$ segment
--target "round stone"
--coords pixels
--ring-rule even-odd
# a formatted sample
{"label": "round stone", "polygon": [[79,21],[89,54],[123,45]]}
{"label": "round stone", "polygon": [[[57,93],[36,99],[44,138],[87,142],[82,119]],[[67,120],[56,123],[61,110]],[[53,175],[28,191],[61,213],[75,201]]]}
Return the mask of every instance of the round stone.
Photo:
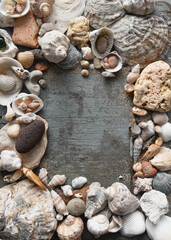
{"label": "round stone", "polygon": [[102,54],[106,51],[108,44],[107,39],[106,38],[101,36],[101,37],[98,38],[96,42],[96,48],[99,53]]}
{"label": "round stone", "polygon": [[117,56],[111,55],[108,59],[110,69],[111,68],[115,68],[118,64],[119,60]]}
{"label": "round stone", "polygon": [[6,43],[3,37],[1,35],[0,38],[0,50],[1,50],[6,47]]}
{"label": "round stone", "polygon": [[82,215],[85,211],[86,208],[85,203],[82,199],[76,198],[73,199],[68,202],[67,208],[69,213],[74,216],[78,216]]}

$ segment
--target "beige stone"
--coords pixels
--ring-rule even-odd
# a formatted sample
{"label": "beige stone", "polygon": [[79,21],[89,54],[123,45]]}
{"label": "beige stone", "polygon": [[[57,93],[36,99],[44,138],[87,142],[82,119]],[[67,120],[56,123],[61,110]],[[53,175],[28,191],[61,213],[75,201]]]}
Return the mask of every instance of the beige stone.
{"label": "beige stone", "polygon": [[148,65],[142,72],[135,85],[134,98],[133,102],[137,107],[144,108],[154,111],[165,112],[169,111],[171,107],[171,69],[169,65],[163,61],[158,61]]}
{"label": "beige stone", "polygon": [[171,170],[171,150],[170,148],[162,147],[161,146],[159,153],[155,155],[155,156],[150,162],[150,163],[161,171],[164,171]]}

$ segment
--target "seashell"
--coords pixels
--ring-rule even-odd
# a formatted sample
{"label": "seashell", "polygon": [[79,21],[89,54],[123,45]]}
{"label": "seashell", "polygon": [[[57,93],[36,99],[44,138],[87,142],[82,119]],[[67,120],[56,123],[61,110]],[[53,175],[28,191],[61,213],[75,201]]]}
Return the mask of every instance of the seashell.
{"label": "seashell", "polygon": [[89,67],[91,70],[95,69],[95,67],[93,63],[92,62],[89,66]]}
{"label": "seashell", "polygon": [[32,122],[36,119],[36,114],[32,113],[27,113],[17,118],[16,119],[17,122],[21,123],[28,124]]}
{"label": "seashell", "polygon": [[57,64],[57,66],[63,69],[72,69],[76,67],[78,65],[79,65],[80,62],[82,58],[82,54],[71,44],[70,45],[67,53],[67,57],[62,61]]}
{"label": "seashell", "polygon": [[48,184],[48,178],[47,174],[48,174],[47,170],[45,168],[41,168],[39,172],[39,177],[42,182],[46,185]]}
{"label": "seashell", "polygon": [[[109,68],[105,68],[106,71],[111,72],[116,72],[120,70],[121,70],[122,66],[122,59],[116,51],[114,51],[106,55],[104,59],[101,60],[101,64],[103,67],[104,63],[104,60],[107,56],[109,63]],[[112,65],[115,67],[111,68],[113,67],[110,67],[110,58],[113,58],[111,57],[116,57],[117,59],[116,66]]]}
{"label": "seashell", "polygon": [[161,216],[168,213],[169,209],[169,206],[168,201],[165,194],[155,190],[151,190],[151,191],[144,193],[140,199],[140,205],[142,209],[145,214],[149,219],[152,223],[157,224]]}
{"label": "seashell", "polygon": [[93,61],[94,67],[96,69],[101,69],[101,60],[97,58],[96,57]]}
{"label": "seashell", "polygon": [[142,164],[138,162],[133,165],[133,169],[136,173],[137,172],[142,170]]}
{"label": "seashell", "polygon": [[53,176],[53,177],[49,183],[48,186],[52,188],[55,187],[59,185],[63,185],[66,181],[67,179],[65,175],[57,175]]}
{"label": "seashell", "polygon": [[67,209],[65,204],[61,197],[53,190],[52,189],[51,194],[53,200],[54,206],[56,210],[60,215],[65,215],[63,216],[67,215]]}
{"label": "seashell", "polygon": [[17,54],[17,60],[21,63],[24,68],[30,68],[32,65],[34,61],[34,56],[32,52],[30,51],[24,51],[26,52],[21,52]]}
{"label": "seashell", "polygon": [[161,146],[159,153],[155,155],[153,159],[150,160],[150,163],[155,167],[161,171],[166,171],[171,170],[171,150],[170,148],[162,147]]}
{"label": "seashell", "polygon": [[47,87],[47,83],[46,80],[42,79],[41,78],[38,82],[41,88],[45,89]]}
{"label": "seashell", "polygon": [[138,198],[135,197],[124,184],[117,182],[116,182],[106,189],[105,193],[108,199],[108,204],[109,208],[114,214],[119,215],[126,215],[136,210],[139,206],[139,202]]}
{"label": "seashell", "polygon": [[61,186],[61,188],[65,196],[72,196],[73,195],[72,188],[70,185],[63,185],[65,186]]}
{"label": "seashell", "polygon": [[31,3],[31,7],[33,12],[36,16],[41,18],[43,17],[47,17],[51,14],[52,8],[54,1],[55,0],[32,0]]}
{"label": "seashell", "polygon": [[132,112],[136,115],[140,116],[144,116],[148,114],[146,110],[144,109],[139,108],[135,106],[132,108]]}
{"label": "seashell", "polygon": [[69,26],[70,20],[75,18],[81,16],[84,11],[85,5],[85,0],[69,0],[65,1],[61,0],[55,0],[54,4],[53,5],[52,11],[50,15],[46,20],[49,22],[53,23],[55,29],[61,31],[59,32],[65,33]]}
{"label": "seashell", "polygon": [[13,124],[9,126],[7,130],[7,133],[10,138],[14,139],[18,138],[19,134],[21,128],[19,124]]}
{"label": "seashell", "polygon": [[138,63],[137,65],[133,67],[131,72],[129,73],[127,77],[127,81],[130,83],[132,83],[136,82],[136,81],[140,75],[140,66]]}
{"label": "seashell", "polygon": [[88,77],[89,75],[89,71],[87,69],[83,69],[81,72],[82,76],[84,77]]}
{"label": "seashell", "polygon": [[15,151],[3,150],[0,154],[0,164],[3,170],[5,170],[11,172],[21,168],[22,161],[21,160]]}
{"label": "seashell", "polygon": [[104,209],[107,205],[107,199],[105,195],[105,190],[102,186],[101,188],[101,184],[97,182],[93,182],[89,187],[88,191],[87,189],[86,205],[86,209],[85,214],[84,214],[86,218],[90,218],[97,213]]}
{"label": "seashell", "polygon": [[[80,63],[81,67],[85,69],[88,69],[90,64],[87,60],[82,60]],[[101,64],[100,65],[101,67]]]}
{"label": "seashell", "polygon": [[90,47],[82,47],[81,50],[83,55],[83,59],[88,60],[94,60],[95,57]]}
{"label": "seashell", "polygon": [[141,137],[139,135],[139,137],[135,139],[133,149],[133,155],[134,163],[136,163],[141,153],[141,152],[143,145],[143,141]]}
{"label": "seashell", "polygon": [[5,115],[5,118],[10,121],[12,120],[15,115],[15,113],[13,109],[9,104],[7,107],[7,111]]}
{"label": "seashell", "polygon": [[38,95],[36,96],[40,95],[40,87],[37,82],[42,78],[43,74],[41,71],[37,70],[33,70],[30,74],[28,79],[25,80],[25,85],[28,90],[33,94]]}
{"label": "seashell", "polygon": [[[168,122],[166,123],[160,127],[160,132],[158,133],[161,138],[162,136],[163,141],[166,142],[170,141],[171,139],[171,123]],[[155,129],[156,131],[156,128]]]}
{"label": "seashell", "polygon": [[171,175],[164,172],[158,172],[154,178],[153,179],[153,188],[158,191],[165,193],[166,195],[170,193],[171,193]]}
{"label": "seashell", "polygon": [[144,177],[148,178],[151,177],[155,176],[157,172],[157,170],[152,166],[150,162],[144,161],[143,160],[142,166],[142,170]]}
{"label": "seashell", "polygon": [[110,223],[108,228],[108,232],[114,233],[120,231],[122,229],[123,221],[121,217],[119,216],[113,215],[112,217],[112,221]]}
{"label": "seashell", "polygon": [[75,199],[70,200],[67,205],[67,209],[70,215],[71,214],[72,216],[76,216],[76,217],[81,215],[85,212],[86,206],[84,201],[83,200],[78,198],[73,198]]}
{"label": "seashell", "polygon": [[4,92],[12,91],[15,87],[16,86],[16,82],[15,78],[12,78],[14,77],[8,75],[0,74],[0,90]]}
{"label": "seashell", "polygon": [[[160,145],[155,144],[151,144],[148,148],[148,149],[145,153],[141,158],[140,161],[145,161],[149,160],[155,156],[160,150]],[[156,142],[157,142],[161,141],[157,139]],[[161,143],[162,145],[162,142]]]}
{"label": "seashell", "polygon": [[145,123],[146,122],[141,122],[138,124],[141,129],[142,127],[142,130],[141,135],[140,135],[143,141],[145,141],[155,134],[154,123],[150,120],[148,121]]}
{"label": "seashell", "polygon": [[138,171],[134,174],[134,178],[140,177],[141,178],[145,177],[144,176],[142,172],[143,171]]}
{"label": "seashell", "polygon": [[126,93],[130,93],[133,92],[135,90],[135,86],[132,84],[127,84],[124,86],[124,90]]}
{"label": "seashell", "polygon": [[10,68],[18,75],[16,76],[20,76],[18,77],[24,80],[29,77],[30,74],[29,71],[26,70],[22,68],[13,66]]}
{"label": "seashell", "polygon": [[84,184],[85,185],[87,182],[87,178],[80,176],[81,177],[76,177],[76,178],[72,180],[72,187],[75,188],[82,188]]}
{"label": "seashell", "polygon": [[71,42],[74,46],[78,46],[78,48],[85,47],[89,46],[87,44],[89,40],[89,20],[83,16],[81,16],[70,20],[69,27],[67,33],[67,35]]}
{"label": "seashell", "polygon": [[15,10],[15,6],[11,5],[5,5],[6,14],[9,15],[10,15],[14,14]]}
{"label": "seashell", "polygon": [[103,71],[105,72],[102,72],[102,76],[104,76],[106,78],[110,78],[115,77],[115,74],[112,73],[107,71]]}
{"label": "seashell", "polygon": [[2,29],[0,29],[0,37],[1,37],[3,41],[3,45],[0,49],[0,57],[8,57],[13,58],[15,57],[18,50],[18,49],[14,44],[11,38],[11,37],[6,30]]}
{"label": "seashell", "polygon": [[132,237],[143,234],[145,231],[146,230],[145,217],[143,213],[137,210],[134,212],[130,213],[127,215],[123,217],[123,225],[121,231],[121,235],[125,236],[126,237]]}
{"label": "seashell", "polygon": [[102,235],[103,235],[108,232],[109,222],[108,218],[106,216],[99,214],[95,216],[89,219],[88,218],[87,225],[88,231],[92,234],[93,234],[95,238],[97,238],[101,236]]}
{"label": "seashell", "polygon": [[113,44],[113,40],[114,36],[112,31],[108,28],[106,27],[104,27],[97,30],[92,31],[89,36],[89,39],[91,43],[92,49],[93,54],[98,58],[101,59],[105,57],[109,53],[112,48]]}
{"label": "seashell", "polygon": [[16,4],[15,9],[17,13],[21,14],[24,10],[25,6],[21,4]]}
{"label": "seashell", "polygon": [[166,113],[157,112],[153,112],[152,115],[152,119],[154,123],[161,126],[167,123],[169,119]]}
{"label": "seashell", "polygon": [[25,111],[27,108],[27,104],[26,104],[23,102],[18,105],[18,109],[22,110],[20,111]]}
{"label": "seashell", "polygon": [[125,12],[120,1],[118,0],[109,0],[111,1],[105,0],[104,1],[98,0],[88,0],[86,4],[84,15],[89,19],[90,23],[90,24],[93,28],[98,29],[102,27],[106,27],[120,19],[123,15],[124,17]]}
{"label": "seashell", "polygon": [[62,221],[63,219],[63,215],[57,214],[56,217],[57,221]]}
{"label": "seashell", "polygon": [[153,12],[154,12],[155,0],[124,0],[123,3],[123,7],[127,13],[135,15],[143,15],[141,16],[150,14]]}
{"label": "seashell", "polygon": [[81,218],[68,215],[66,219],[57,227],[57,233],[60,240],[79,240],[81,239],[81,235],[83,231],[84,227],[84,224]]}
{"label": "seashell", "polygon": [[143,191],[144,192],[152,190],[152,186],[153,178],[140,178],[138,176],[134,183],[134,193],[136,196],[139,192]]}
{"label": "seashell", "polygon": [[33,99],[33,102],[28,105],[29,108],[33,110],[37,109],[40,105],[42,103],[36,102],[35,103]]}
{"label": "seashell", "polygon": [[[166,54],[169,48],[169,33],[168,35],[169,30],[167,22],[162,18],[158,16],[139,17],[130,15],[125,15],[125,16],[110,26],[111,30],[113,31],[114,37],[114,45],[116,50],[121,56],[124,62],[132,66],[136,65],[138,61],[141,68],[143,68],[160,57],[161,58]],[[152,45],[156,47],[151,48]]]}
{"label": "seashell", "polygon": [[51,30],[53,31],[46,32],[43,36],[38,38],[38,41],[41,48],[44,56],[47,60],[51,62],[58,63],[64,60],[67,56],[67,50],[68,52],[70,42],[68,38],[62,33],[56,30]]}
{"label": "seashell", "polygon": [[171,227],[170,229],[171,223],[171,217],[165,215],[163,216],[162,216],[157,224],[153,224],[147,217],[146,222],[146,227],[147,233],[150,239],[153,240],[170,240],[171,232]]}
{"label": "seashell", "polygon": [[39,32],[39,36],[42,37],[45,33],[50,31],[53,30],[53,24],[51,23],[43,23],[40,28]]}

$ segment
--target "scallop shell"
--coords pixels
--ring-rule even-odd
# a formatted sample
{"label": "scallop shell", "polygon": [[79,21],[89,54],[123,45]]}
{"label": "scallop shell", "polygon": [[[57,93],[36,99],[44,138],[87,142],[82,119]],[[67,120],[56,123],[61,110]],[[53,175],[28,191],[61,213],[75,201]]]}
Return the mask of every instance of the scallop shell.
{"label": "scallop shell", "polygon": [[143,213],[137,210],[137,211],[131,213],[123,217],[123,225],[121,231],[121,235],[125,236],[126,237],[133,237],[144,233],[146,229],[145,221],[145,217]]}
{"label": "scallop shell", "polygon": [[50,15],[46,20],[49,22],[53,23],[54,27],[54,29],[58,30],[63,33],[68,29],[70,20],[77,17],[81,16],[84,11],[85,7],[85,0],[55,0],[52,11]]}
{"label": "scallop shell", "polygon": [[84,227],[84,224],[81,218],[80,217],[76,217],[69,215],[68,215],[66,219],[57,227],[57,233],[60,240],[81,240],[81,235],[83,231]]}
{"label": "scallop shell", "polygon": [[110,27],[114,34],[114,44],[115,48],[119,53],[122,57],[123,61],[132,66],[136,65],[138,61],[141,68],[142,68],[160,58],[166,54],[169,48],[170,41],[169,36],[169,29],[167,23],[163,18],[156,16],[141,17],[126,15],[121,19],[110,26]]}
{"label": "scallop shell", "polygon": [[66,181],[67,179],[65,175],[57,175],[53,176],[53,177],[49,183],[48,186],[53,188],[54,187],[55,187],[59,185],[63,185]]}
{"label": "scallop shell", "polygon": [[24,9],[22,13],[17,13],[15,12],[12,14],[11,15],[7,14],[5,7],[6,5],[6,0],[2,0],[0,4],[0,11],[4,16],[8,16],[12,18],[17,18],[21,17],[25,15],[29,12],[30,8],[30,0],[26,0],[26,4]]}
{"label": "scallop shell", "polygon": [[162,216],[157,224],[153,224],[147,217],[146,222],[146,227],[147,233],[150,239],[153,240],[170,240],[171,238],[171,217],[167,216],[163,215],[165,216]]}
{"label": "scallop shell", "polygon": [[82,188],[84,184],[85,185],[87,182],[87,178],[80,176],[81,177],[76,177],[76,178],[72,180],[72,187],[75,188]]}
{"label": "scallop shell", "polygon": [[164,193],[167,194],[171,193],[171,175],[164,172],[158,172],[156,176],[153,179],[153,188],[156,190]]}
{"label": "scallop shell", "polygon": [[41,168],[39,172],[39,177],[42,182],[46,185],[47,185],[48,181],[48,176],[47,175],[48,173],[46,169],[45,168]]}
{"label": "scallop shell", "polygon": [[109,57],[113,55],[113,56],[117,56],[118,58],[118,63],[116,67],[112,68],[108,67],[110,68],[105,68],[106,71],[111,72],[119,72],[117,71],[121,70],[122,66],[122,59],[119,54],[115,51],[114,51],[110,53],[105,56],[101,61],[101,66],[105,65],[104,64],[104,59],[107,57]]}
{"label": "scallop shell", "polygon": [[24,51],[26,52],[21,52],[17,54],[17,60],[21,63],[24,68],[28,68],[31,67],[34,61],[34,54],[30,51]]}
{"label": "scallop shell", "polygon": [[110,223],[108,228],[108,232],[114,233],[120,231],[121,230],[123,225],[123,221],[121,217],[119,216],[113,215],[112,217],[112,221]]}
{"label": "scallop shell", "polygon": [[84,15],[89,19],[90,23],[90,24],[93,28],[98,29],[102,27],[106,27],[115,22],[123,16],[124,16],[125,12],[121,3],[119,0],[95,0],[88,0],[86,4]]}
{"label": "scallop shell", "polygon": [[15,88],[16,84],[16,82],[15,78],[9,75],[8,77],[8,75],[0,74],[0,91],[6,92],[11,91]]}
{"label": "scallop shell", "polygon": [[20,158],[15,151],[3,150],[0,154],[0,164],[4,171],[5,170],[11,172],[21,168],[21,166],[22,162]]}
{"label": "scallop shell", "polygon": [[102,235],[103,235],[108,232],[109,222],[108,218],[106,216],[99,214],[91,218],[87,221],[87,227],[89,232],[94,235],[95,238],[97,238],[101,236]]}
{"label": "scallop shell", "polygon": [[139,192],[143,191],[147,192],[145,191],[149,191],[152,190],[152,186],[153,178],[140,178],[138,176],[134,183],[134,193],[136,196]]}
{"label": "scallop shell", "polygon": [[52,189],[51,194],[53,200],[54,206],[57,212],[61,215],[67,215],[68,213],[67,214],[67,209],[65,204],[61,197],[53,190]]}
{"label": "scallop shell", "polygon": [[6,45],[6,47],[0,50],[0,57],[8,57],[13,58],[15,57],[18,50],[18,49],[14,44],[11,38],[11,37],[6,30],[2,29],[0,29],[0,36],[4,38]]}
{"label": "scallop shell", "polygon": [[34,14],[35,15],[41,18],[43,17],[47,17],[51,14],[52,8],[54,1],[55,0],[32,0],[31,3],[31,7]]}
{"label": "scallop shell", "polygon": [[129,13],[135,15],[147,15],[152,13],[153,11],[154,13],[155,0],[124,0],[123,3],[123,7],[127,13]]}
{"label": "scallop shell", "polygon": [[157,112],[153,112],[152,114],[152,118],[154,123],[161,126],[167,123],[169,119],[167,114],[165,113]]}

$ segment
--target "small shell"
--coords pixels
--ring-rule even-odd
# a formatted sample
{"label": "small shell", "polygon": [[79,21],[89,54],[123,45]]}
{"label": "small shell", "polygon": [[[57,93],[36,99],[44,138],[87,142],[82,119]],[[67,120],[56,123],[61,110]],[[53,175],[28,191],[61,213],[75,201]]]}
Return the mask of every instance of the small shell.
{"label": "small shell", "polygon": [[142,128],[143,127],[141,134],[141,137],[143,141],[145,141],[155,134],[154,123],[150,120],[146,122],[145,125],[142,126],[142,124],[145,122],[140,122],[142,123],[138,125]]}
{"label": "small shell", "polygon": [[60,240],[79,240],[81,239],[81,235],[83,231],[84,227],[84,224],[81,218],[68,215],[66,219],[57,227],[57,233]]}
{"label": "small shell", "polygon": [[161,133],[159,133],[159,136],[162,137],[163,141],[166,142],[170,141],[171,139],[171,123],[168,122],[166,123],[165,124],[161,126]]}
{"label": "small shell", "polygon": [[0,74],[0,90],[4,92],[6,92],[10,91],[14,89],[16,85],[16,81],[15,78],[14,78],[11,76]]}
{"label": "small shell", "polygon": [[29,77],[30,74],[29,71],[26,70],[22,68],[14,66],[11,67],[11,69],[18,75],[16,76],[20,76],[18,77],[24,80]]}
{"label": "small shell", "polygon": [[17,60],[21,63],[24,68],[28,68],[31,67],[34,61],[34,54],[30,51],[24,51],[26,52],[21,52],[17,54]]}
{"label": "small shell", "polygon": [[122,229],[123,221],[121,217],[119,216],[113,215],[112,217],[112,221],[110,223],[108,228],[108,232],[114,233],[120,231]]}
{"label": "small shell", "polygon": [[145,221],[145,217],[143,213],[137,210],[137,211],[131,213],[126,216],[123,217],[123,225],[121,231],[121,235],[125,236],[126,237],[133,237],[144,233],[146,229]]}
{"label": "small shell", "polygon": [[136,173],[137,172],[142,170],[142,164],[138,162],[133,165],[133,169]]}
{"label": "small shell", "polygon": [[39,102],[34,102],[34,99],[33,102],[28,105],[29,108],[33,110],[35,110],[39,107],[41,103]]}
{"label": "small shell", "polygon": [[49,183],[48,186],[53,188],[54,187],[55,187],[59,185],[63,185],[66,181],[67,179],[65,175],[57,175],[53,176],[53,177]]}
{"label": "small shell", "polygon": [[82,60],[80,63],[81,67],[85,69],[88,69],[90,64],[87,60]]}
{"label": "small shell", "polygon": [[17,122],[21,123],[28,124],[34,121],[35,119],[36,121],[36,114],[32,113],[29,113],[25,114],[17,118],[16,119]]}
{"label": "small shell", "polygon": [[25,7],[24,5],[20,4],[16,4],[15,9],[17,13],[21,14],[23,11]]}
{"label": "small shell", "polygon": [[152,116],[153,122],[158,125],[161,126],[168,122],[169,119],[167,114],[166,113],[154,112],[153,111]]}
{"label": "small shell", "polygon": [[71,216],[77,216],[75,217],[82,215],[85,211],[86,207],[85,202],[81,199],[77,198],[73,198],[75,199],[70,200],[67,205],[67,207],[69,214],[73,215]]}
{"label": "small shell", "polygon": [[7,130],[7,133],[10,138],[14,139],[18,138],[19,133],[21,128],[19,124],[13,124],[9,126]]}
{"label": "small shell", "polygon": [[107,78],[111,78],[116,76],[112,73],[107,71],[103,71],[105,72],[102,72],[102,75]]}
{"label": "small shell", "polygon": [[46,186],[48,182],[48,178],[47,174],[48,174],[46,169],[45,168],[41,168],[39,172],[39,177],[42,182],[43,182]]}
{"label": "small shell", "polygon": [[82,76],[87,77],[89,76],[89,71],[87,69],[83,69],[81,72]]}
{"label": "small shell", "polygon": [[3,150],[0,155],[0,159],[1,165],[4,171],[5,170],[11,172],[21,168],[21,160],[15,151]]}
{"label": "small shell", "polygon": [[132,112],[136,115],[140,116],[144,116],[147,115],[147,111],[144,109],[139,108],[135,106],[132,108]]}
{"label": "small shell", "polygon": [[77,189],[78,188],[82,188],[84,184],[88,183],[87,182],[87,178],[81,176],[79,177],[78,177],[72,180],[72,187]]}
{"label": "small shell", "polygon": [[70,185],[63,185],[65,186],[61,186],[61,188],[65,196],[72,196],[73,195],[72,188]]}
{"label": "small shell", "polygon": [[41,18],[44,17],[48,17],[50,14],[52,10],[52,5],[53,7],[54,0],[46,0],[42,1],[37,0],[33,1],[32,0],[32,4],[31,6],[34,14],[39,17]]}
{"label": "small shell", "polygon": [[135,86],[132,84],[126,84],[124,87],[124,91],[128,93],[130,93],[134,91],[135,90]]}
{"label": "small shell", "polygon": [[14,14],[15,10],[15,6],[13,5],[5,5],[6,14],[9,15],[10,15]]}
{"label": "small shell", "polygon": [[156,190],[164,193],[167,194],[171,193],[171,175],[164,172],[158,172],[154,178],[153,179],[153,188]]}
{"label": "small shell", "polygon": [[7,111],[5,117],[7,120],[11,121],[15,115],[15,113],[13,109],[9,104],[7,107]]}
{"label": "small shell", "polygon": [[[107,56],[109,64],[109,68],[105,68],[106,71],[111,72],[119,72],[117,71],[121,70],[122,66],[122,59],[120,55],[115,51],[112,52],[106,55],[105,56],[101,61],[101,63],[102,67],[105,63],[104,64],[104,60]],[[110,66],[110,58],[112,62],[112,58],[115,58],[113,57],[117,58],[117,60],[116,64],[112,66],[111,64]],[[116,59],[115,60],[116,62]]]}
{"label": "small shell", "polygon": [[96,57],[93,61],[93,62],[95,69],[101,69],[101,60],[97,58]]}
{"label": "small shell", "polygon": [[137,178],[134,183],[134,193],[136,196],[139,192],[143,191],[147,192],[145,191],[148,191],[152,190],[152,185],[153,179],[151,178],[143,178],[143,179],[138,177]]}
{"label": "small shell", "polygon": [[142,172],[143,171],[138,171],[134,174],[134,178],[140,177],[141,178],[145,177],[144,176]]}
{"label": "small shell", "polygon": [[150,163],[155,167],[161,171],[164,171],[171,170],[171,150],[170,148],[162,147],[161,146],[159,153],[155,155],[153,159],[150,160]]}
{"label": "small shell", "polygon": [[109,222],[108,218],[106,216],[99,214],[98,215],[93,217],[87,221],[87,227],[89,232],[95,236],[95,238],[97,238],[104,234],[108,232]]}
{"label": "small shell", "polygon": [[62,215],[67,215],[67,209],[65,204],[61,197],[54,191],[52,189],[51,193],[54,205],[55,208],[58,213]]}
{"label": "small shell", "polygon": [[41,78],[38,82],[41,88],[43,88],[43,89],[47,87],[47,83],[46,80],[42,79]]}
{"label": "small shell", "polygon": [[93,60],[95,57],[90,47],[82,47],[81,49],[83,56],[84,59],[87,60]]}
{"label": "small shell", "polygon": [[64,217],[63,215],[57,214],[56,217],[57,221],[62,221]]}
{"label": "small shell", "polygon": [[151,144],[148,148],[148,149],[145,153],[141,158],[140,161],[146,161],[152,159],[160,150],[160,146],[156,144]]}
{"label": "small shell", "polygon": [[141,152],[143,145],[143,141],[141,137],[139,135],[139,137],[135,139],[134,144],[133,151],[133,155],[134,163],[136,163],[141,153]]}
{"label": "small shell", "polygon": [[134,67],[133,67],[132,71],[128,74],[127,79],[127,81],[130,83],[132,83],[136,82],[136,81],[140,75],[140,65],[138,64]]}
{"label": "small shell", "polygon": [[26,104],[23,102],[22,102],[18,105],[18,109],[22,111],[25,111],[27,108],[27,104]]}

